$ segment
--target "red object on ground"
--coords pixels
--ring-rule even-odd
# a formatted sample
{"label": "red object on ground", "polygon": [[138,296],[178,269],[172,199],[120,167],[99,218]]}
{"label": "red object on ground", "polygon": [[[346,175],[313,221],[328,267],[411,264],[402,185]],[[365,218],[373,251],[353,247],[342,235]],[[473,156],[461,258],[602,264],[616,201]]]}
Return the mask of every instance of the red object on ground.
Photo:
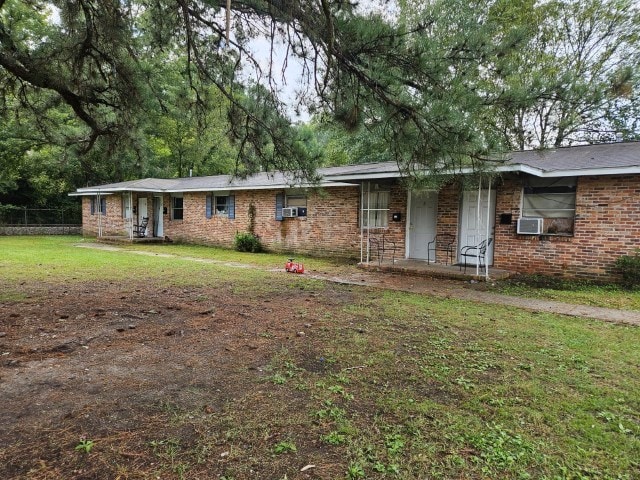
{"label": "red object on ground", "polygon": [[305,264],[292,261],[295,259],[291,258],[286,262],[285,266],[285,270],[290,273],[298,273],[300,274],[304,273],[304,265]]}

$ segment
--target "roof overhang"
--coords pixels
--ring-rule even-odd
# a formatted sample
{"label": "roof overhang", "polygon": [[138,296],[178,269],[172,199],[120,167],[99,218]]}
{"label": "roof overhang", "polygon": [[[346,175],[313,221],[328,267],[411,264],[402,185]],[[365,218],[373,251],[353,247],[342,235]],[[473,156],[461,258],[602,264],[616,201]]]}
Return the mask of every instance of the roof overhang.
{"label": "roof overhang", "polygon": [[281,184],[253,185],[249,186],[245,185],[233,185],[213,187],[185,188],[180,189],[170,188],[162,190],[163,193],[178,193],[228,191],[255,190],[288,189],[318,188],[331,187],[344,187],[357,186],[357,184],[341,182],[323,182],[319,184]]}
{"label": "roof overhang", "polygon": [[[394,162],[381,162],[374,164],[353,165],[344,167],[328,167],[317,170],[322,179],[319,183],[296,183],[296,178],[289,178],[285,175],[268,174],[243,180],[229,176],[201,177],[190,179],[146,179],[77,189],[69,196],[91,196],[133,192],[157,194],[168,194],[196,192],[239,191],[285,189],[305,189],[335,187],[357,187],[361,182],[403,178],[403,173]],[[522,153],[511,157],[506,162],[502,159],[485,171],[466,168],[439,172],[444,175],[461,175],[513,173],[523,173],[542,178],[622,175],[640,175],[640,164],[636,164],[640,155],[640,147],[636,155],[633,150],[624,161],[609,162],[609,166],[594,165],[593,158],[582,167],[574,154],[568,162],[563,163],[555,159],[551,162],[546,162],[545,157],[535,153],[522,157]],[[430,175],[429,171],[424,171],[424,175]],[[631,146],[640,146],[640,142]]]}
{"label": "roof overhang", "polygon": [[225,191],[258,190],[283,189],[319,188],[332,187],[349,187],[358,186],[358,184],[333,181],[329,181],[318,184],[285,184],[245,185],[227,185],[211,187],[183,188],[166,188],[162,189],[140,188],[122,187],[102,188],[92,187],[80,188],[75,192],[67,194],[70,196],[85,196],[104,195],[129,192],[157,193],[159,194],[166,193],[170,194],[175,193],[191,193]]}
{"label": "roof overhang", "polygon": [[391,172],[384,172],[356,174],[336,175],[330,175],[326,178],[331,178],[332,180],[351,181],[359,181],[375,179],[399,178],[402,176],[399,171]]}
{"label": "roof overhang", "polygon": [[550,178],[563,177],[586,176],[619,175],[640,174],[640,165],[636,166],[618,167],[605,167],[586,169],[565,169],[551,170],[547,171],[524,164],[515,164],[497,168],[497,171],[504,172],[511,172],[526,173],[534,176]]}
{"label": "roof overhang", "polygon": [[116,192],[107,191],[103,191],[95,190],[97,191],[91,193],[77,192],[72,192],[67,195],[70,196],[92,196],[100,194],[101,195],[111,195]]}

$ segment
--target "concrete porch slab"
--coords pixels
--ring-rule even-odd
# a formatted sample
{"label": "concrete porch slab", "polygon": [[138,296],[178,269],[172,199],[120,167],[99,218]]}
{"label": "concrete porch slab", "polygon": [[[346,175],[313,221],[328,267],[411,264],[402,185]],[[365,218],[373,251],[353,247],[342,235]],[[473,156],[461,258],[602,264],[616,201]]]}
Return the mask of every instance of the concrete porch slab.
{"label": "concrete porch slab", "polygon": [[127,236],[103,236],[95,238],[98,243],[121,244],[134,244],[157,243],[165,243],[165,237],[148,237],[136,238],[138,237],[131,238]]}
{"label": "concrete porch slab", "polygon": [[[476,267],[467,265],[466,273],[465,275],[464,268],[457,265],[447,265],[440,263],[428,263],[424,260],[408,259],[396,259],[395,261],[389,260],[385,260],[379,263],[377,260],[358,264],[359,267],[366,270],[417,276],[421,276],[435,278],[445,278],[463,280],[472,280],[485,281],[484,268],[480,269],[480,275],[476,275]],[[514,273],[489,267],[488,275],[490,280],[500,280],[508,278],[514,275]]]}

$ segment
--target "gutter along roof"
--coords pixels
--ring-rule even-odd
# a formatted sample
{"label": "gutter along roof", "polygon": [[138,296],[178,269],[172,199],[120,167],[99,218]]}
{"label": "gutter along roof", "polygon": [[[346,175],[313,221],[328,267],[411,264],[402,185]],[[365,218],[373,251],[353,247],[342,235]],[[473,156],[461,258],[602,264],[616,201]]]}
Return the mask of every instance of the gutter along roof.
{"label": "gutter along roof", "polygon": [[[228,175],[166,179],[149,178],[82,188],[70,194],[76,196],[102,194],[131,191],[165,193],[216,191],[258,190],[286,188],[333,187],[356,186],[352,181],[358,181],[389,178],[398,178],[402,175],[395,161],[322,168],[317,170],[321,180],[317,185],[307,182],[302,182],[293,175],[280,172],[262,172],[243,179]],[[554,149],[513,152],[505,155],[503,163],[494,169],[498,172],[521,172],[540,177],[586,176],[624,174],[640,174],[640,142],[617,143],[564,147]],[[460,174],[473,174],[473,169],[463,170]]]}

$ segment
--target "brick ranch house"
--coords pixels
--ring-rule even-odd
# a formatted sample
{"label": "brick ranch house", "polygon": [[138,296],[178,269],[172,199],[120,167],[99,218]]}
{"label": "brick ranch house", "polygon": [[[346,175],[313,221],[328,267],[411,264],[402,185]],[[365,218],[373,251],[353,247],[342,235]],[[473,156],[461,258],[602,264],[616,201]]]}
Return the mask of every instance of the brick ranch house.
{"label": "brick ranch house", "polygon": [[445,252],[428,251],[427,245],[437,235],[454,235],[454,262],[459,260],[462,246],[476,244],[487,236],[492,239],[487,252],[487,264],[507,271],[604,280],[616,279],[613,263],[619,256],[632,253],[640,246],[640,142],[624,142],[511,153],[495,170],[490,188],[486,185],[465,191],[464,182],[452,181],[436,191],[416,191],[406,188],[397,165],[392,162],[334,167],[320,169],[320,188],[298,183],[281,173],[263,173],[244,179],[222,176],[169,179],[144,179],[78,189],[74,194],[82,197],[83,231],[86,236],[133,236],[131,227],[148,217],[147,237],[168,237],[175,241],[231,247],[237,232],[254,231],[269,250],[367,259],[367,238],[382,234],[397,245],[397,257],[445,262]]}

